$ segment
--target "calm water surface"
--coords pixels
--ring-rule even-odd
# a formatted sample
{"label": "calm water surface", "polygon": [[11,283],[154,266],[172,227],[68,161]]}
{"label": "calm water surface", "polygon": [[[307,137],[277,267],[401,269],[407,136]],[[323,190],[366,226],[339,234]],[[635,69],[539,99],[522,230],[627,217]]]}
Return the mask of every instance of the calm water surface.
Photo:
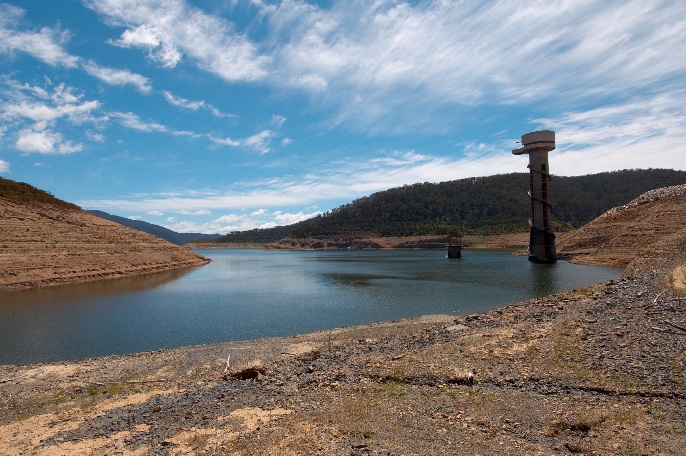
{"label": "calm water surface", "polygon": [[342,252],[231,250],[199,252],[213,259],[211,264],[188,270],[169,272],[128,279],[106,281],[24,292],[0,294],[0,363],[33,363],[135,352],[226,341],[290,335],[340,327],[432,314],[466,314],[491,309],[530,298],[548,295],[616,278],[621,274],[622,268],[574,265],[561,261],[553,265],[538,265],[504,251],[466,250],[462,259],[448,260],[444,251],[346,251]]}

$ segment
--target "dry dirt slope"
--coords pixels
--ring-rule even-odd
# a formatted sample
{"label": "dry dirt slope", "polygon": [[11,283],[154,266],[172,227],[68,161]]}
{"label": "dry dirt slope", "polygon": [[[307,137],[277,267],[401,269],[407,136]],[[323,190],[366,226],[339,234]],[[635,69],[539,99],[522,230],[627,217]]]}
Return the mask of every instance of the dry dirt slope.
{"label": "dry dirt slope", "polygon": [[23,203],[0,197],[0,292],[109,278],[115,278],[205,264],[208,259],[155,237],[97,217],[80,210],[44,203]]}
{"label": "dry dirt slope", "polygon": [[683,237],[686,232],[686,185],[661,188],[647,192],[629,203],[612,209],[580,229],[561,236],[556,244],[560,258],[569,258],[576,263],[627,265],[638,256],[654,256],[664,249],[663,245],[668,238]]}

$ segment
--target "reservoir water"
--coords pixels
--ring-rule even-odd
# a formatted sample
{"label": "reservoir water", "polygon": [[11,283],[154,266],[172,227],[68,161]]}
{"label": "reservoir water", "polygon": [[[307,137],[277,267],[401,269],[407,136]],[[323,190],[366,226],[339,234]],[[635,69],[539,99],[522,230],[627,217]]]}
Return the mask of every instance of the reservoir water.
{"label": "reservoir water", "polygon": [[433,250],[407,251],[296,251],[215,250],[198,252],[214,260],[210,264],[187,270],[148,275],[139,277],[0,294],[0,364],[32,363],[65,360],[236,340],[281,336],[431,314],[462,315],[491,309],[535,297],[540,297],[606,281],[620,276],[623,268],[575,265],[560,261],[553,265],[534,264],[507,251],[465,250],[462,259],[447,259],[445,251]]}

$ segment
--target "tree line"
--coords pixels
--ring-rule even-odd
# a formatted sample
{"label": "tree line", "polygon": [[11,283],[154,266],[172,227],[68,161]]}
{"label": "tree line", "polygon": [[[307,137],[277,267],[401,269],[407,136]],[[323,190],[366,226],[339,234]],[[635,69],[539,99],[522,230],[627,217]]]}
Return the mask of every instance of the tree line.
{"label": "tree line", "polygon": [[[298,238],[333,236],[390,236],[447,235],[455,233],[466,235],[500,234],[527,231],[530,214],[529,183],[529,173],[512,173],[485,177],[476,177],[438,183],[416,183],[379,192],[355,200],[316,217],[294,225],[227,234],[218,242],[274,242],[285,237]],[[634,169],[570,177],[553,176],[550,190],[551,194],[553,226],[555,231],[566,231],[581,227],[611,208],[625,204],[649,190],[686,183],[686,171],[659,169]]]}

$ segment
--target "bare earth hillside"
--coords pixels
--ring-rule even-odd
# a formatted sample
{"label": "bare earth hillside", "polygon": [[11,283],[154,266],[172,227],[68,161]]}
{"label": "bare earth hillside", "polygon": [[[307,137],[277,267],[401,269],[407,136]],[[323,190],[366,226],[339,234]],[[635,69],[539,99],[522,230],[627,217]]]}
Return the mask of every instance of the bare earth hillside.
{"label": "bare earth hillside", "polygon": [[660,250],[660,244],[665,238],[686,233],[686,185],[657,189],[646,193],[625,205],[612,209],[585,226],[573,232],[561,235],[557,243],[558,254],[562,258],[571,258],[572,262],[592,264],[606,264],[627,265],[640,253],[650,255],[653,249]]}
{"label": "bare earth hillside", "polygon": [[683,227],[683,192],[674,188],[646,196],[595,221],[596,228],[569,235],[578,242],[572,251],[603,262],[614,261],[629,265],[621,279],[474,315],[427,317],[283,338],[228,343],[67,362],[0,367],[0,454],[17,455],[158,455],[498,455],[684,455],[686,440],[686,311],[683,284],[686,259],[686,232]]}
{"label": "bare earth hillside", "polygon": [[155,237],[97,217],[80,210],[43,203],[27,204],[0,198],[0,292],[110,278],[115,278],[205,264],[208,259]]}

